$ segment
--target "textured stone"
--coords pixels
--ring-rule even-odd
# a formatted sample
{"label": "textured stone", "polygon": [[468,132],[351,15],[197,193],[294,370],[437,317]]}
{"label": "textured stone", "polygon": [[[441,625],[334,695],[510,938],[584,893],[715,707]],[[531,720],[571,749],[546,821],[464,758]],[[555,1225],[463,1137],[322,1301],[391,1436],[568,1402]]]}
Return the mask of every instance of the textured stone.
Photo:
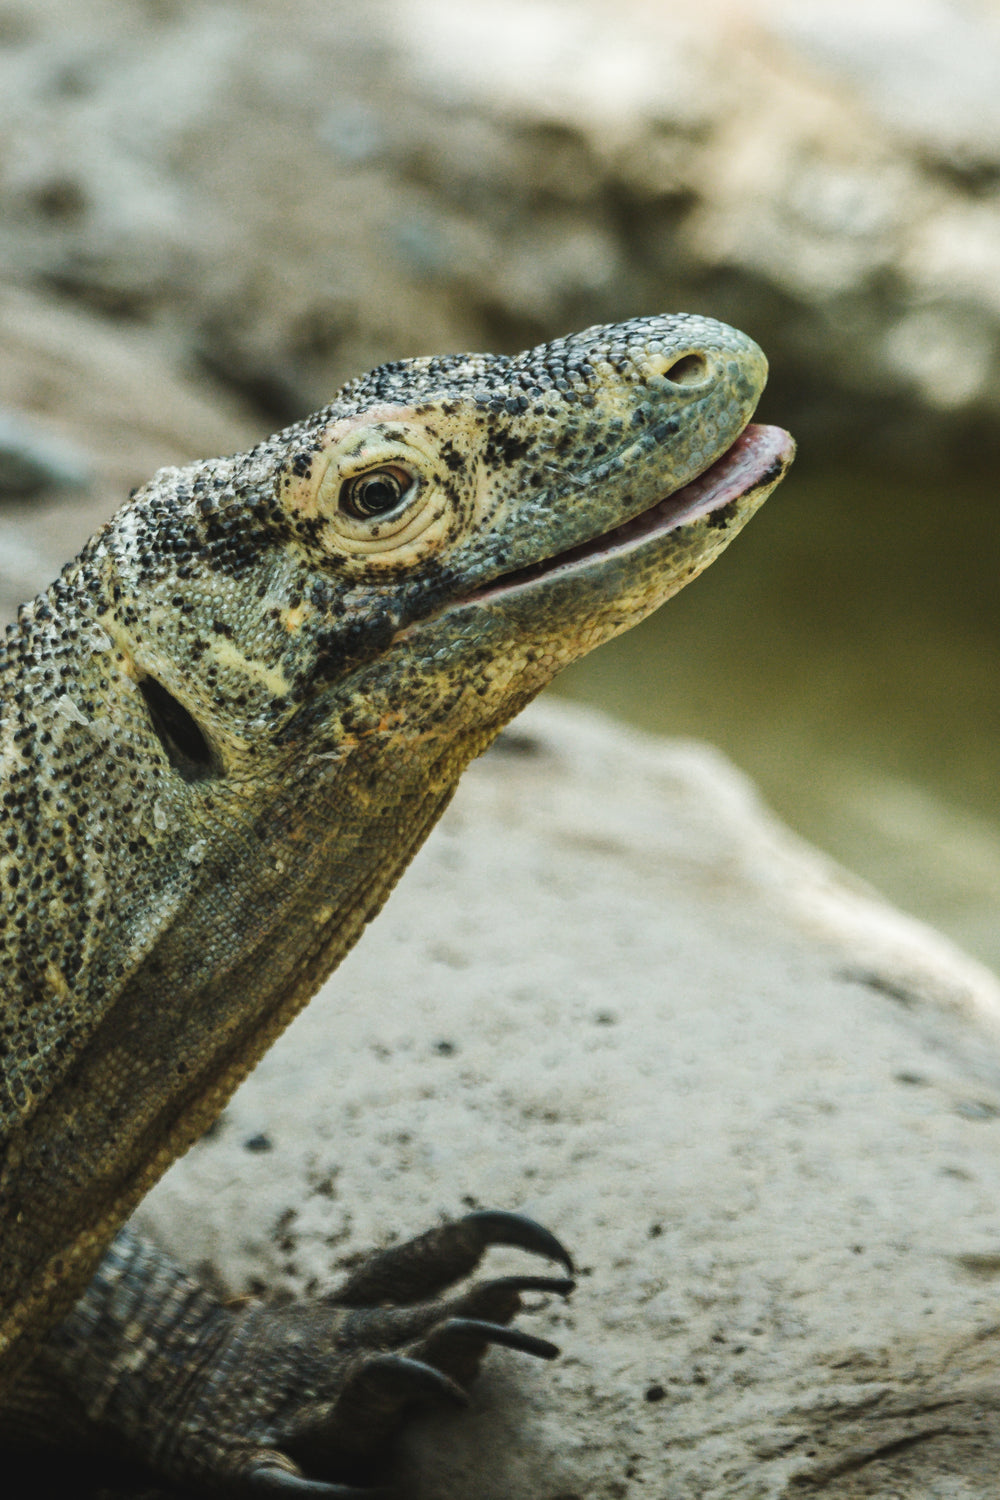
{"label": "textured stone", "polygon": [[53,490],[86,488],[91,479],[89,467],[82,455],[69,445],[51,437],[45,430],[20,414],[0,408],[0,498],[33,496]]}

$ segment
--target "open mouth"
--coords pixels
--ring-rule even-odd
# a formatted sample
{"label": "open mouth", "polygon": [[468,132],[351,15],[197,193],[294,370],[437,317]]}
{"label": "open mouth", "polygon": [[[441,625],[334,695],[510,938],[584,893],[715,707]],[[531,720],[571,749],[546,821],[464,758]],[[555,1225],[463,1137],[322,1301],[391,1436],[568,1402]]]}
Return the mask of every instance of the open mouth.
{"label": "open mouth", "polygon": [[773,485],[787,467],[794,453],[794,444],[789,434],[777,426],[750,424],[724,454],[694,480],[613,529],[541,561],[500,576],[469,596],[469,601],[485,599],[537,580],[541,576],[567,571],[593,558],[622,555],[636,548],[655,535],[668,533],[751,495],[756,490]]}

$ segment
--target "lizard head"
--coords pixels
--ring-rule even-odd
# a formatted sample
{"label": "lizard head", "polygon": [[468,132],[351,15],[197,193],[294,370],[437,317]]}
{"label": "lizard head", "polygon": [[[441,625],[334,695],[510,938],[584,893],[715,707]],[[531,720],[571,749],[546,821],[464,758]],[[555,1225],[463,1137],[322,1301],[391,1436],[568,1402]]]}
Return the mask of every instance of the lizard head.
{"label": "lizard head", "polygon": [[410,691],[436,694],[439,720],[452,728],[464,702],[477,729],[490,734],[567,663],[637,622],[708,565],[766,498],[790,464],[795,446],[782,430],[748,425],[766,381],[767,361],[752,339],[712,319],[683,315],[646,318],[585,331],[514,356],[466,355],[399,361],[353,382],[312,422],[280,436],[286,450],[277,490],[284,517],[310,566],[336,586],[341,612],[335,628],[319,625],[325,642],[300,690],[311,697],[319,681],[351,676],[354,708],[360,670],[374,723],[396,722],[405,705],[389,703],[378,682],[389,660],[396,685],[403,667]]}
{"label": "lizard head", "polygon": [[146,600],[148,617],[131,632],[137,667],[154,715],[173,715],[175,740],[204,729],[203,764],[255,775],[268,746],[303,745],[326,755],[409,736],[461,745],[465,760],[565,665],[648,614],[703,569],[738,531],[783,475],[795,449],[787,433],[748,424],[766,381],[766,360],[752,339],[712,319],[677,314],[596,327],[513,356],[456,355],[392,362],[347,385],[326,409],[267,440],[245,456],[162,474],[120,516],[105,541],[125,579],[121,597]]}

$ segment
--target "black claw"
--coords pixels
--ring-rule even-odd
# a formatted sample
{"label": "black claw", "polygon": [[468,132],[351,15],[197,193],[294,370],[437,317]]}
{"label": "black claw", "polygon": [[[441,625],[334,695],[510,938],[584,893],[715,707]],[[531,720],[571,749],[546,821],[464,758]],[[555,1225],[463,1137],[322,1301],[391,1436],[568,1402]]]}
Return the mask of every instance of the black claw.
{"label": "black claw", "polygon": [[548,1360],[558,1357],[560,1349],[550,1342],[508,1326],[475,1319],[454,1317],[443,1323],[437,1331],[445,1338],[467,1338],[485,1343],[507,1347]]}
{"label": "black claw", "polygon": [[465,1407],[468,1403],[468,1397],[462,1387],[437,1368],[420,1360],[402,1355],[385,1354],[372,1357],[365,1362],[359,1374],[366,1382],[374,1379],[380,1390],[407,1399],[443,1400],[450,1404]]}
{"label": "black claw", "polygon": [[553,1234],[535,1221],[524,1215],[500,1210],[478,1210],[464,1216],[462,1222],[475,1225],[482,1235],[484,1245],[497,1244],[516,1246],[558,1261],[564,1265],[571,1277],[574,1273],[574,1266],[569,1253]]}
{"label": "black claw", "polygon": [[484,1288],[510,1289],[515,1292],[545,1292],[565,1297],[569,1297],[576,1288],[576,1281],[570,1278],[559,1278],[527,1275],[495,1278],[479,1285]]}
{"label": "black claw", "polygon": [[275,1465],[262,1465],[248,1473],[247,1486],[259,1495],[272,1495],[278,1497],[312,1497],[316,1500],[392,1500],[392,1492],[384,1488],[375,1489],[327,1483],[308,1479]]}

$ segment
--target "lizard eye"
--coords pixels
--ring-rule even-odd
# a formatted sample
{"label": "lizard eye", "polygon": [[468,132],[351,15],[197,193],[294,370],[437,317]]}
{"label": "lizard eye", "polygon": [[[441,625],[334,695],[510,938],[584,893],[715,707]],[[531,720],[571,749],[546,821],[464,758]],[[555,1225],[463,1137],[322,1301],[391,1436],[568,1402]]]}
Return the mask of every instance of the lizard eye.
{"label": "lizard eye", "polygon": [[339,503],[341,510],[354,517],[363,520],[387,514],[396,509],[408,494],[413,484],[413,476],[402,469],[393,467],[373,470],[348,480],[343,485],[340,492]]}

